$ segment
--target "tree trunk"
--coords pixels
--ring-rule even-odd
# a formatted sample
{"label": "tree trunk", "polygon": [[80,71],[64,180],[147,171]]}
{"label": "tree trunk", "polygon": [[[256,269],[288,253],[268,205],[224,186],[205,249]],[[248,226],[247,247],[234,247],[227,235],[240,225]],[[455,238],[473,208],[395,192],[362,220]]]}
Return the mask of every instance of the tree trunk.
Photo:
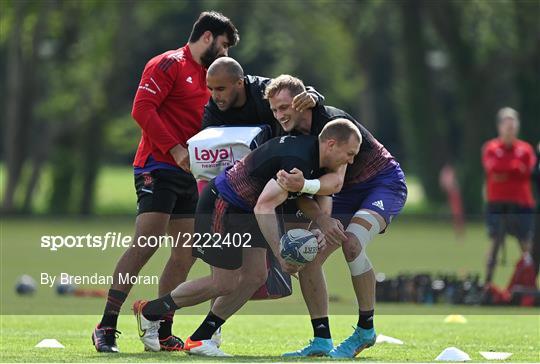
{"label": "tree trunk", "polygon": [[483,171],[480,159],[481,147],[492,133],[492,106],[488,102],[491,91],[483,68],[477,65],[473,46],[467,42],[461,34],[463,28],[460,10],[454,1],[427,1],[426,6],[436,32],[445,44],[448,50],[454,72],[457,88],[458,113],[457,117],[463,132],[463,139],[459,159],[463,162],[458,166],[465,211],[469,213],[479,213],[482,208],[482,192]]}
{"label": "tree trunk", "polygon": [[443,195],[439,186],[439,172],[448,157],[445,141],[441,134],[442,121],[436,112],[436,101],[433,95],[430,71],[426,62],[427,44],[422,30],[425,25],[422,2],[418,0],[400,2],[402,15],[403,29],[404,83],[400,86],[404,102],[401,106],[403,113],[403,120],[402,131],[409,158],[409,164],[418,176],[426,193],[428,201],[439,202],[443,201]]}
{"label": "tree trunk", "polygon": [[[101,164],[101,157],[104,147],[104,136],[106,123],[113,116],[106,112],[111,109],[111,105],[117,105],[116,100],[121,92],[120,88],[112,86],[109,90],[107,100],[99,112],[96,113],[96,117],[88,120],[86,124],[86,131],[83,136],[83,153],[82,186],[80,199],[79,212],[84,215],[90,215],[94,209],[96,182]],[[133,22],[132,16],[134,7],[131,1],[118,2],[116,11],[120,14],[120,22],[117,28],[113,43],[117,45],[114,49],[111,56],[115,60],[112,67],[108,70],[103,80],[103,85],[116,85],[115,79],[124,67],[125,57],[129,52],[131,36],[130,27]]]}
{"label": "tree trunk", "polygon": [[540,24],[539,20],[540,8],[540,2],[536,1],[514,1],[516,33],[518,38],[518,46],[515,52],[516,66],[517,70],[516,75],[516,84],[518,92],[520,96],[519,113],[522,120],[521,127],[521,134],[523,138],[536,145],[540,140],[532,138],[540,138]]}
{"label": "tree trunk", "polygon": [[32,213],[32,206],[36,188],[40,179],[43,167],[49,156],[51,145],[50,135],[47,124],[42,123],[41,128],[38,132],[40,136],[34,142],[34,146],[32,158],[32,170],[26,189],[22,207],[22,213]]}
{"label": "tree trunk", "polygon": [[14,2],[14,21],[8,47],[7,58],[7,89],[6,112],[6,124],[4,138],[6,169],[7,179],[4,194],[4,200],[2,206],[3,211],[9,213],[14,211],[14,197],[21,172],[23,159],[19,149],[18,141],[20,140],[20,119],[22,99],[23,95],[22,92],[24,79],[23,64],[23,58],[21,42],[22,36],[23,10],[23,2]]}

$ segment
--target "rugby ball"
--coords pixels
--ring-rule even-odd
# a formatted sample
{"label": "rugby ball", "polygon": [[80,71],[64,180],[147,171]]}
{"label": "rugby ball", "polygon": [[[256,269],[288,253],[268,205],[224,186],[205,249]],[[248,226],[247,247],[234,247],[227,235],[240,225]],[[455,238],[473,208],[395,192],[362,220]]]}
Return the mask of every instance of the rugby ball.
{"label": "rugby ball", "polygon": [[280,238],[280,253],[282,258],[287,261],[294,264],[305,264],[313,261],[318,251],[318,244],[316,236],[308,230],[302,229],[291,229]]}

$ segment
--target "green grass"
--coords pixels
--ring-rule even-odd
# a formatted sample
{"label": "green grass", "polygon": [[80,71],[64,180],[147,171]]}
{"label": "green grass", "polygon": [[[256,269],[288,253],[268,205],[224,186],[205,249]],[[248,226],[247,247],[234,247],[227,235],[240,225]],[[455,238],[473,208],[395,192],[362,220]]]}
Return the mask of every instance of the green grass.
{"label": "green grass", "polygon": [[[126,214],[134,214],[136,207],[136,200],[135,191],[133,185],[133,168],[128,165],[105,165],[100,170],[97,178],[96,185],[95,207],[94,211],[97,215]],[[51,180],[52,178],[50,166],[46,165],[36,187],[32,207],[32,211],[37,214],[42,215],[46,214],[48,209],[48,200],[52,191]],[[426,201],[423,189],[419,182],[415,176],[407,176],[407,183],[409,192],[407,202],[404,213],[426,213],[430,211],[428,202]],[[4,163],[0,163],[0,203],[4,197],[3,197],[6,176]],[[20,186],[26,185],[30,172],[29,168],[24,168],[22,175]],[[21,204],[24,197],[22,189],[16,190],[15,199],[16,203]]]}
{"label": "green grass", "polygon": [[[17,296],[13,290],[16,278],[22,274],[30,274],[38,281],[40,272],[80,274],[95,272],[109,275],[124,249],[118,248],[102,251],[91,249],[66,249],[54,252],[40,248],[41,235],[68,235],[103,234],[109,231],[132,235],[134,219],[117,217],[82,219],[65,218],[3,219],[0,224],[1,322],[0,361],[47,362],[69,361],[74,362],[111,361],[110,357],[96,354],[90,344],[90,333],[103,309],[103,298],[59,297],[52,288],[40,285],[35,295],[28,297]],[[441,305],[387,304],[379,303],[377,307],[376,326],[379,333],[399,338],[405,342],[404,346],[378,345],[362,354],[363,361],[432,361],[445,347],[456,346],[470,354],[474,361],[485,361],[477,352],[493,350],[514,352],[511,361],[539,361],[539,309],[474,307]],[[483,271],[487,241],[483,224],[468,224],[465,238],[457,241],[449,223],[401,218],[385,234],[378,237],[369,247],[369,255],[378,272],[393,276],[400,272],[455,272],[459,275]],[[235,361],[279,361],[281,352],[298,348],[309,340],[311,330],[297,282],[294,282],[294,294],[282,300],[251,302],[226,324],[224,350],[236,355]],[[346,265],[338,252],[330,258],[325,267],[329,293],[333,297],[330,307],[333,336],[337,342],[347,336],[355,322],[356,305]],[[119,327],[123,333],[120,343],[123,354],[113,357],[116,361],[201,361],[178,353],[144,354],[137,339],[134,320],[127,312],[136,298],[151,298],[157,295],[157,286],[136,285],[125,304]],[[190,308],[180,309],[174,331],[184,337],[192,332],[208,309],[206,303]],[[496,282],[505,286],[519,253],[515,243],[508,241],[508,264],[497,269]],[[166,249],[160,249],[143,270],[142,274],[159,275],[168,253]],[[45,338],[56,338],[66,346],[65,350],[33,349],[34,344]],[[466,324],[443,324],[444,314],[464,314],[470,321]],[[208,266],[198,262],[190,274],[190,278],[208,274]]]}
{"label": "green grass", "polygon": [[[380,333],[401,339],[405,345],[379,344],[363,352],[357,360],[376,362],[431,362],[446,347],[455,346],[468,353],[475,362],[485,362],[478,352],[490,350],[512,352],[511,362],[535,362],[539,360],[540,341],[538,316],[469,316],[467,324],[451,324],[443,323],[444,316],[423,316],[419,315],[405,316],[379,315],[376,320],[377,329]],[[90,336],[93,325],[98,320],[98,316],[6,316],[2,318],[1,361],[8,362],[146,362],[224,361],[217,359],[190,357],[182,353],[145,353],[138,339],[134,318],[125,314],[120,319],[119,327],[123,332],[119,341],[121,355],[97,354],[91,345]],[[279,357],[283,352],[297,349],[305,344],[309,338],[311,330],[307,316],[260,316],[240,315],[232,318],[224,327],[223,335],[224,339],[223,350],[234,355],[228,362],[311,361],[326,361],[323,359],[285,359]],[[333,337],[336,343],[350,334],[356,317],[350,316],[336,316],[331,318]],[[196,328],[203,316],[182,316],[180,311],[176,318],[175,332],[186,337]],[[32,347],[43,338],[57,338],[66,349],[41,349]]]}

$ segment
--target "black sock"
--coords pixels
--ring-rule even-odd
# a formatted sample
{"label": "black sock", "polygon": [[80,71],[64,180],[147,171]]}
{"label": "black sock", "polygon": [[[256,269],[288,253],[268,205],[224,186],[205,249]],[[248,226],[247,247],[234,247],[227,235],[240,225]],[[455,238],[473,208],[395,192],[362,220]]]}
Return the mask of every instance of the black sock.
{"label": "black sock", "polygon": [[159,320],[168,312],[172,310],[177,310],[179,307],[175,303],[170,294],[166,295],[153,301],[149,301],[145,306],[142,311],[144,317],[151,321],[155,321]]}
{"label": "black sock", "polygon": [[159,339],[162,340],[166,339],[171,336],[172,336],[172,329],[173,323],[174,311],[169,311],[171,312],[167,312],[163,317],[163,321],[160,323],[159,334]]}
{"label": "black sock", "polygon": [[358,321],[357,326],[364,329],[371,329],[373,328],[374,310],[370,310],[372,311],[359,311],[359,317]]}
{"label": "black sock", "polygon": [[312,319],[311,322],[313,328],[314,336],[314,337],[318,337],[328,339],[332,338],[331,337],[329,325],[329,321],[328,317],[324,317],[322,318]]}
{"label": "black sock", "polygon": [[121,308],[123,304],[127,297],[127,294],[119,290],[109,289],[107,298],[107,302],[104,311],[99,327],[111,327],[116,328],[119,314]]}
{"label": "black sock", "polygon": [[209,340],[217,329],[222,326],[225,321],[214,314],[210,311],[209,313],[197,330],[193,334],[190,338],[195,341],[204,340]]}

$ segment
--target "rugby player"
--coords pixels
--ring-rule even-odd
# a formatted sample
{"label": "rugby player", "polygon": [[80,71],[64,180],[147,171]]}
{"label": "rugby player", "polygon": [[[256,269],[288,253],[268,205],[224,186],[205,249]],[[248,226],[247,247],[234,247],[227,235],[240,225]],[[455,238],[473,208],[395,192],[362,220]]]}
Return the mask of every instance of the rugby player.
{"label": "rugby player", "polygon": [[[216,58],[228,55],[228,49],[239,41],[238,31],[229,19],[217,12],[203,12],[194,24],[188,43],[184,47],[166,52],[151,59],[145,66],[133,105],[132,116],[142,129],[142,135],[134,161],[135,186],[137,195],[137,216],[135,226],[134,244],[126,250],[118,262],[113,275],[114,281],[110,288],[102,319],[93,331],[92,340],[97,352],[118,352],[116,337],[120,332],[116,330],[119,312],[131,288],[130,284],[120,284],[118,280],[119,274],[137,275],[158,248],[139,245],[141,238],[164,235],[168,232],[172,235],[193,231],[193,219],[191,215],[195,212],[198,194],[195,178],[190,174],[186,141],[200,130],[204,107],[211,95],[206,87],[206,70]],[[172,248],[170,257],[162,273],[159,284],[159,297],[169,292],[185,280],[194,260],[189,249],[179,246]],[[159,333],[161,349],[171,351],[182,350],[182,341],[171,333],[174,310],[164,316]]]}
{"label": "rugby player", "polygon": [[[245,75],[241,66],[235,59],[228,57],[220,57],[208,68],[207,77],[207,86],[211,93],[211,98],[205,107],[202,124],[203,128],[226,125],[231,126],[268,125],[274,136],[283,134],[277,121],[271,112],[268,101],[264,97],[264,90],[271,79],[259,76]],[[298,209],[294,200],[289,200],[279,208],[287,230],[294,228],[306,228],[309,221],[297,214]],[[305,91],[293,98],[293,108],[301,110],[314,107],[317,103],[322,104],[325,98],[312,87],[307,86]],[[219,347],[221,343],[221,328],[211,337]],[[205,184],[201,180],[199,187]]]}
{"label": "rugby player", "polygon": [[[221,57],[212,63],[208,70],[206,79],[208,88],[212,96],[205,108],[202,125],[203,129],[210,126],[231,125],[237,126],[242,125],[258,125],[265,124],[270,126],[274,132],[274,136],[280,135],[281,128],[270,109],[268,100],[264,99],[264,91],[271,79],[259,76],[245,75],[241,65],[231,57]],[[292,107],[301,111],[323,103],[324,97],[313,88],[308,86],[305,91],[295,97]]]}
{"label": "rugby player", "polygon": [[[222,238],[228,234],[237,233],[248,236],[251,247],[231,247],[217,240],[218,247],[198,247],[193,250],[194,254],[213,267],[213,275],[182,283],[169,294],[152,301],[136,301],[133,307],[138,323],[140,337],[147,350],[159,350],[158,330],[160,318],[172,309],[190,306],[218,297],[213,307],[220,305],[229,309],[219,316],[211,310],[201,325],[185,342],[184,350],[193,354],[209,356],[226,356],[211,338],[212,334],[224,323],[227,318],[239,309],[266,280],[266,248],[271,250],[286,272],[294,274],[300,267],[285,262],[280,256],[279,245],[280,234],[275,209],[289,197],[289,193],[278,185],[274,178],[278,171],[284,169],[298,169],[308,176],[316,177],[327,171],[337,171],[344,165],[352,162],[362,143],[361,134],[349,120],[336,120],[324,127],[319,136],[283,136],[270,140],[224,171],[207,186],[198,203],[196,215],[196,232],[201,233],[218,233]],[[241,269],[249,270],[251,274],[241,274]],[[243,263],[250,266],[243,268]]]}
{"label": "rugby player", "polygon": [[[294,135],[317,135],[331,120],[344,119],[351,121],[362,136],[363,141],[360,150],[353,163],[342,169],[339,174],[328,174],[324,177],[335,177],[333,184],[329,179],[305,180],[301,170],[285,170],[278,172],[278,183],[289,191],[299,191],[307,186],[311,189],[318,190],[317,194],[327,195],[327,187],[343,183],[342,190],[332,198],[332,216],[328,215],[309,199],[301,199],[299,203],[302,210],[320,228],[329,244],[327,249],[298,273],[303,295],[310,314],[314,335],[314,339],[305,347],[297,351],[283,354],[286,356],[310,356],[327,355],[334,358],[352,358],[365,348],[375,344],[376,335],[373,325],[375,298],[375,277],[371,262],[366,254],[366,247],[377,234],[383,233],[394,217],[399,214],[406,201],[407,191],[404,175],[398,163],[382,144],[376,140],[368,130],[347,113],[334,107],[320,105],[300,112],[292,109],[292,99],[305,89],[302,81],[289,75],[281,75],[270,82],[265,91],[265,96],[269,101],[272,111],[284,130]],[[334,349],[328,319],[328,296],[322,265],[329,254],[338,247],[340,243],[351,273],[352,281],[359,308],[359,315],[357,325],[352,335]]]}

